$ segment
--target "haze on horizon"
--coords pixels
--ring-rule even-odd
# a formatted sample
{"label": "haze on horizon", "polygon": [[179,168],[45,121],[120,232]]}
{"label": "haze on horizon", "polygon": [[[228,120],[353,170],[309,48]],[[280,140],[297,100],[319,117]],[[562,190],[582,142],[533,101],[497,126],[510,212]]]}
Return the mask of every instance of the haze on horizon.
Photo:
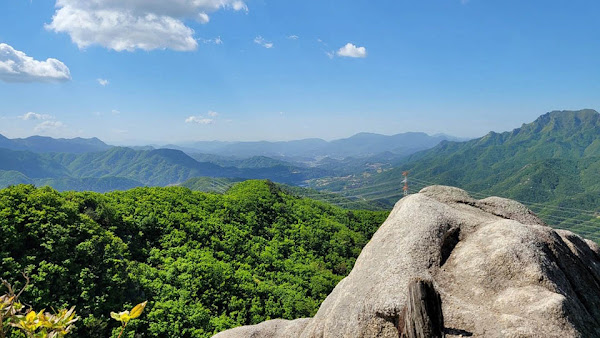
{"label": "haze on horizon", "polygon": [[[459,137],[479,137],[490,131],[509,131],[551,110],[600,108],[600,68],[598,35],[594,25],[600,2],[522,1],[445,0],[441,1],[382,1],[375,6],[369,1],[270,1],[240,0],[166,1],[152,5],[134,0],[85,2],[78,0],[54,1],[4,1],[0,6],[0,134],[12,138],[42,135],[57,137],[97,137],[108,143],[133,145],[178,143],[213,140],[230,141],[283,141],[309,138],[340,139],[365,131],[389,135],[411,131],[446,134]],[[109,17],[119,17],[122,25],[110,25]],[[81,19],[87,25],[79,25],[72,18]]]}

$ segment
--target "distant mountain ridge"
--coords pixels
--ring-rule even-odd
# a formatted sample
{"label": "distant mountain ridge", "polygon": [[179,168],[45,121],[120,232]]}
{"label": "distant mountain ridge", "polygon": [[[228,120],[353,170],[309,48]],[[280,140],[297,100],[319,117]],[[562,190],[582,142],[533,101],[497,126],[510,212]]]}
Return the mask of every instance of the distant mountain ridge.
{"label": "distant mountain ridge", "polygon": [[21,183],[30,183],[38,185],[50,185],[60,190],[92,190],[100,192],[117,189],[127,189],[138,186],[162,186],[180,184],[194,177],[204,177],[246,179],[269,179],[276,182],[295,185],[304,185],[306,180],[326,176],[351,174],[365,169],[375,171],[387,169],[400,158],[420,150],[430,148],[449,137],[444,135],[430,136],[424,133],[406,133],[389,136],[370,133],[360,133],[351,137],[330,142],[320,139],[310,139],[282,142],[198,142],[190,146],[169,145],[164,147],[145,146],[132,148],[111,146],[96,138],[55,139],[50,137],[36,136],[18,139],[8,139],[0,134],[0,187]]}
{"label": "distant mountain ridge", "polygon": [[[317,138],[275,142],[265,141],[239,142],[213,141],[202,141],[179,145],[171,144],[160,146],[147,146],[129,147],[136,150],[174,149],[183,151],[189,154],[201,154],[237,158],[266,157],[301,159],[314,159],[327,157],[335,159],[344,159],[348,157],[361,158],[376,156],[383,153],[390,153],[396,156],[406,156],[418,151],[430,148],[446,140],[459,140],[461,139],[443,134],[430,135],[420,132],[410,132],[390,135],[362,132],[346,138],[329,141]],[[39,136],[10,139],[0,134],[0,148],[38,153],[72,153],[76,154],[105,151],[113,147],[97,138],[74,138],[70,139]]]}
{"label": "distant mountain ridge", "polygon": [[281,158],[305,158],[312,159],[326,157],[341,159],[348,157],[367,157],[387,152],[391,152],[398,155],[408,155],[418,151],[430,148],[445,140],[457,140],[457,138],[441,134],[433,136],[420,132],[409,132],[389,136],[372,133],[360,133],[347,138],[330,141],[316,138],[288,141],[270,142],[266,141],[248,142],[221,142],[217,141],[197,142],[176,146],[171,145],[165,147],[172,147],[189,152],[195,152],[207,154],[217,154],[223,156],[245,157],[262,156]]}
{"label": "distant mountain ridge", "polygon": [[70,139],[60,138],[59,139],[42,136],[34,136],[23,138],[10,139],[0,134],[0,148],[15,150],[28,151],[36,153],[81,153],[103,151],[110,149],[112,147],[97,138],[74,138]]}

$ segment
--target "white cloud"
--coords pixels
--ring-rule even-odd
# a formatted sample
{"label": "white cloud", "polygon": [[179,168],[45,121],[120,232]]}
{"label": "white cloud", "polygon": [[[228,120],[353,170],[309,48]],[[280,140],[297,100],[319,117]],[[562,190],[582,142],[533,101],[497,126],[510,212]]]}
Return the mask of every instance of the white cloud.
{"label": "white cloud", "polygon": [[122,113],[118,110],[114,109],[111,111],[113,115],[118,115]]}
{"label": "white cloud", "polygon": [[337,51],[337,55],[339,56],[357,58],[364,58],[367,56],[367,52],[365,47],[358,47],[355,45],[351,43],[347,43],[346,45],[342,47]]}
{"label": "white cloud", "polygon": [[293,40],[295,40],[299,39],[299,36],[295,35],[290,35],[286,38]]}
{"label": "white cloud", "polygon": [[53,118],[51,115],[34,113],[35,112],[29,112],[21,116],[18,116],[19,119],[26,120],[48,120]]}
{"label": "white cloud", "polygon": [[213,111],[210,111],[206,114],[209,115],[211,117],[217,117],[219,114],[217,112]]}
{"label": "white cloud", "polygon": [[261,36],[257,36],[254,40],[254,44],[255,43],[262,46],[263,47],[269,49],[273,47],[275,45],[271,42],[267,41]]}
{"label": "white cloud", "polygon": [[58,60],[53,58],[49,58],[45,61],[38,61],[27,55],[24,52],[16,50],[8,44],[0,43],[0,80],[8,82],[58,82],[67,81],[71,79],[69,68],[65,64]]}
{"label": "white cloud", "polygon": [[198,21],[203,24],[205,24],[209,23],[210,19],[210,17],[205,13],[203,12],[198,14]]}
{"label": "white cloud", "polygon": [[206,25],[210,20],[209,13],[224,9],[231,9],[237,11],[248,11],[246,4],[239,0],[56,0],[56,10],[51,22],[46,28],[58,33],[67,33],[79,48],[85,48],[91,45],[98,45],[118,51],[132,51],[136,49],[148,50],[161,49],[170,49],[178,51],[186,51],[195,50],[198,44],[194,36],[194,31],[183,22],[187,20],[193,20]]}
{"label": "white cloud", "polygon": [[205,118],[201,116],[191,116],[187,118],[186,117],[185,123],[191,123],[209,125],[207,124],[212,124],[216,121],[213,120],[215,119]]}
{"label": "white cloud", "polygon": [[200,39],[198,40],[205,44],[209,44],[222,45],[223,43],[223,42],[220,36],[213,39]]}
{"label": "white cloud", "polygon": [[234,10],[238,11],[243,10],[247,12],[248,12],[248,8],[246,4],[242,1],[234,1],[231,6]]}
{"label": "white cloud", "polygon": [[326,51],[325,54],[331,59],[333,59],[335,55],[335,52],[331,51]]}
{"label": "white cloud", "polygon": [[62,122],[58,121],[44,121],[36,126],[34,129],[35,132],[43,132],[51,130],[54,130],[63,127],[64,125]]}
{"label": "white cloud", "polygon": [[110,83],[109,80],[105,79],[98,78],[97,81],[100,85],[104,87],[105,86],[106,86]]}

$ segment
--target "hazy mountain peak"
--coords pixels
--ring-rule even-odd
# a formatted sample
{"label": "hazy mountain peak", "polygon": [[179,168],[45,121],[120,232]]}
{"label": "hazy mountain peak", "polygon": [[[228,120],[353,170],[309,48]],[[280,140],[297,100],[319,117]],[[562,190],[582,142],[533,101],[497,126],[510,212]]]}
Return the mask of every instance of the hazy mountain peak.
{"label": "hazy mountain peak", "polygon": [[0,147],[13,150],[25,150],[37,153],[49,153],[53,152],[72,153],[79,153],[103,151],[112,147],[97,138],[74,138],[70,139],[62,138],[52,138],[52,137],[36,135],[25,138],[8,139],[0,134]]}

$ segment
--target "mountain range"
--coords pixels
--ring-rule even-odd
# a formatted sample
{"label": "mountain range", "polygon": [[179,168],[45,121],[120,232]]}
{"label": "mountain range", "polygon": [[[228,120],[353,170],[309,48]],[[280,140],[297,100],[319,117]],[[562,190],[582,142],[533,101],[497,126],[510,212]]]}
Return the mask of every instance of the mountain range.
{"label": "mountain range", "polygon": [[[36,136],[23,139],[9,139],[0,135],[0,187],[22,183],[51,186],[59,190],[91,190],[100,192],[127,189],[139,186],[163,186],[180,184],[194,177],[223,177],[243,179],[269,179],[276,182],[299,185],[310,179],[369,170],[381,157],[398,158],[422,148],[431,147],[448,136],[429,136],[423,133],[408,133],[391,136],[362,133],[347,139],[329,142],[321,140],[303,140],[287,142],[241,142],[237,143],[207,142],[222,147],[223,153],[211,154],[199,153],[194,150],[175,146],[156,149],[152,147],[127,148],[111,146],[97,139],[58,139]],[[257,154],[281,154],[285,160]],[[343,154],[358,156],[335,159]],[[372,152],[380,155],[367,157]],[[395,149],[395,153],[385,149]]]}
{"label": "mountain range", "polygon": [[253,142],[223,142],[215,141],[190,143],[180,146],[169,145],[164,147],[171,147],[193,153],[214,154],[222,156],[228,156],[244,158],[255,156],[261,156],[301,160],[301,159],[310,160],[326,157],[337,159],[343,159],[349,157],[361,158],[388,152],[402,156],[408,155],[421,150],[430,148],[445,140],[458,140],[458,138],[441,134],[431,136],[425,133],[417,132],[409,132],[389,136],[372,133],[360,133],[347,138],[330,141],[316,138],[281,142],[269,142],[265,141]]}
{"label": "mountain range", "polygon": [[483,196],[497,195],[522,201],[548,220],[593,238],[600,238],[600,151],[600,113],[588,109],[576,111],[554,111],[543,115],[532,122],[510,131],[501,133],[491,132],[483,137],[464,142],[443,141],[433,148],[407,156],[397,167],[387,171],[366,176],[360,174],[342,178],[323,178],[312,181],[310,186],[330,191],[359,193],[372,200],[385,201],[390,205],[402,195],[401,186],[403,172],[409,171],[410,188],[417,190],[426,185],[437,184],[456,186]]}
{"label": "mountain range", "polygon": [[120,190],[138,186],[164,186],[178,184],[191,178],[200,176],[262,179],[267,178],[281,183],[298,184],[308,179],[328,174],[317,168],[304,168],[286,164],[277,164],[267,167],[227,167],[207,162],[199,162],[181,151],[171,149],[137,150],[120,147],[113,147],[106,151],[75,154],[77,153],[37,153],[4,149],[0,149],[0,186],[24,183],[52,186],[59,190],[91,190],[101,192],[112,190]]}

